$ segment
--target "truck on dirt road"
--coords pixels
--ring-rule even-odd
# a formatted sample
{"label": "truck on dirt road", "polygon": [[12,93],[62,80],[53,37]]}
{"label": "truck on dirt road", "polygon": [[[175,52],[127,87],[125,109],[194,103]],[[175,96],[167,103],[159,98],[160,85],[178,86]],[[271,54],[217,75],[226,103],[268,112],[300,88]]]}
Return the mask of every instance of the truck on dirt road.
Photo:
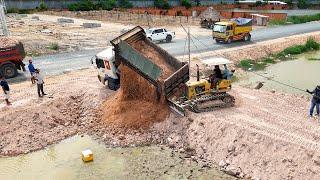
{"label": "truck on dirt road", "polygon": [[3,38],[1,36],[0,40],[1,44],[0,45],[0,71],[1,75],[3,75],[7,78],[12,78],[18,75],[18,70],[21,70],[25,71],[25,64],[24,66],[23,60],[25,57],[25,53],[23,45],[21,42],[11,40],[7,37]]}
{"label": "truck on dirt road", "polygon": [[215,23],[213,27],[212,35],[213,39],[215,39],[217,43],[222,42],[226,43],[230,43],[234,41],[242,40],[245,41],[249,41],[251,40],[251,36],[250,32],[252,31],[252,19],[240,18],[235,18],[237,19],[232,19],[229,21],[224,21]]}

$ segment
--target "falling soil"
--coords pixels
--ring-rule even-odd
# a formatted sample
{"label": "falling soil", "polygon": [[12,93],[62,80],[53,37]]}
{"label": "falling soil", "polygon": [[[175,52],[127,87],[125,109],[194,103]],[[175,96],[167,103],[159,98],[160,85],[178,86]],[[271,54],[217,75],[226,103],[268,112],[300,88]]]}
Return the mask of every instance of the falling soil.
{"label": "falling soil", "polygon": [[[120,65],[121,77],[120,90],[116,94],[116,95],[108,99],[103,106],[103,119],[112,124],[123,129],[138,129],[142,128],[145,129],[155,122],[159,122],[165,119],[169,113],[166,100],[163,94],[158,94],[156,87],[147,80],[130,68],[124,65]],[[135,49],[161,68],[162,73],[158,79],[159,83],[163,84],[164,80],[170,76],[174,72],[174,68],[167,63],[165,59],[166,57],[161,54],[154,48],[147,44],[145,41],[141,40],[142,41],[137,41],[130,44]]]}

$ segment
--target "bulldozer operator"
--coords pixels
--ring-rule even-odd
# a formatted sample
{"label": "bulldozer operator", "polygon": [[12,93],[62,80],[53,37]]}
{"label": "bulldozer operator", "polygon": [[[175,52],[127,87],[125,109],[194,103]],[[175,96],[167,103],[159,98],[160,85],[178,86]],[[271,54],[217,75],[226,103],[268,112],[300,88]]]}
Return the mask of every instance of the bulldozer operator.
{"label": "bulldozer operator", "polygon": [[215,65],[213,72],[214,73],[209,76],[211,84],[211,88],[215,88],[217,84],[223,77],[222,78],[222,73],[220,69],[219,65]]}

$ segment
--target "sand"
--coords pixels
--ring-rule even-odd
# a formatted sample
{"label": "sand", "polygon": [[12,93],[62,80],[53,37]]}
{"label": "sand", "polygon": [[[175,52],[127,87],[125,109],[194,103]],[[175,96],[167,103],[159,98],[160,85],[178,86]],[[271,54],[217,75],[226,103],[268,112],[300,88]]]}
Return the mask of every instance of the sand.
{"label": "sand", "polygon": [[0,35],[0,49],[3,48],[7,48],[16,46],[19,42],[19,41],[14,38],[10,37],[1,37]]}

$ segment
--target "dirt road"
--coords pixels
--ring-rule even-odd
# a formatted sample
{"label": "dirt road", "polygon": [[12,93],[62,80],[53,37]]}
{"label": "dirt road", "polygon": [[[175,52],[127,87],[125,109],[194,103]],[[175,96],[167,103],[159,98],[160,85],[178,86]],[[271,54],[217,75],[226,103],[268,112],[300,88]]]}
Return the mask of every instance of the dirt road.
{"label": "dirt road", "polygon": [[97,80],[94,70],[88,69],[53,77],[46,77],[45,91],[50,95],[42,99],[37,98],[36,87],[27,82],[11,84],[13,106],[7,108],[2,101],[0,108],[0,119],[3,124],[0,128],[0,155],[14,155],[24,153],[43,148],[49,145],[74,134],[90,134],[100,140],[105,142],[107,146],[120,146],[154,144],[167,144],[178,151],[191,153],[192,159],[207,163],[213,162],[229,173],[234,173],[240,176],[267,179],[299,179],[303,178],[310,179],[318,179],[320,172],[320,159],[319,148],[320,128],[317,119],[306,119],[309,103],[309,99],[290,95],[247,89],[236,85],[232,93],[236,98],[236,107],[198,114],[190,113],[188,118],[182,118],[171,114],[165,121],[154,124],[147,129],[128,130],[124,132],[106,123],[99,118],[99,107],[107,97],[113,95],[112,91],[106,90]]}

